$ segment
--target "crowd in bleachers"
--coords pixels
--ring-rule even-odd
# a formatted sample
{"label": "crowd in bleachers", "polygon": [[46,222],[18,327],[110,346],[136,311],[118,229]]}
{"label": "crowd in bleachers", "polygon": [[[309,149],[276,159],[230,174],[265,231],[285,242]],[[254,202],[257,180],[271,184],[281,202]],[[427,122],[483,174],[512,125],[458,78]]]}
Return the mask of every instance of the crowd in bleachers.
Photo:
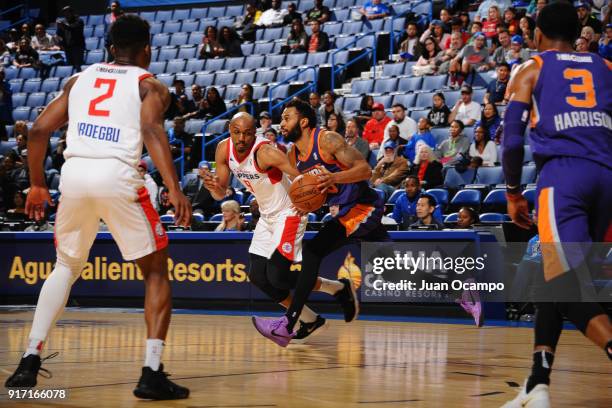
{"label": "crowd in bleachers", "polygon": [[[227,221],[224,229],[248,229],[255,219],[249,196],[236,181],[228,191],[226,202],[236,201],[245,214],[235,223],[231,212],[210,196],[200,182],[203,172],[212,170],[215,164],[204,161],[196,140],[206,123],[204,138],[225,132],[228,117],[210,122],[232,108],[249,109],[243,104],[252,102],[259,122],[258,134],[271,139],[281,150],[288,147],[277,132],[277,112],[266,111],[262,101],[283,99],[289,95],[289,83],[274,86],[292,77],[302,81],[314,80],[312,72],[300,68],[331,63],[347,63],[349,51],[337,51],[355,40],[357,34],[368,32],[390,32],[392,53],[372,71],[355,79],[342,77],[342,88],[307,95],[321,126],[340,133],[367,158],[373,169],[371,183],[387,200],[389,217],[403,229],[417,221],[416,204],[423,190],[431,194],[436,204],[431,216],[439,222],[456,222],[463,206],[466,219],[478,219],[478,211],[485,211],[479,222],[506,221],[500,147],[506,98],[505,91],[512,68],[533,54],[534,21],[545,0],[538,0],[513,7],[509,0],[486,0],[480,3],[450,2],[430,20],[431,1],[402,1],[389,4],[379,0],[300,0],[293,3],[274,0],[248,4],[185,9],[140,11],[140,15],[151,23],[152,53],[151,72],[171,89],[172,102],[165,119],[174,159],[184,160],[183,187],[197,210],[196,221]],[[1,213],[19,214],[23,192],[28,190],[26,131],[45,105],[56,95],[70,76],[86,66],[109,59],[108,25],[123,12],[118,2],[113,2],[110,15],[79,16],[69,7],[63,10],[63,17],[47,27],[40,23],[9,31],[0,44],[0,156]],[[575,4],[583,29],[575,47],[580,52],[594,51],[609,59],[612,34],[609,6],[598,1]],[[65,145],[65,129],[52,136],[46,166],[49,188],[57,190]],[[140,167],[154,176],[147,180],[155,206],[161,214],[172,217],[166,192],[149,157],[144,157]],[[527,145],[523,181],[526,196],[533,202],[532,184],[537,174]],[[318,221],[328,214],[326,208],[310,218]],[[371,39],[353,44],[360,47],[370,47]],[[418,193],[410,186],[418,180]],[[42,62],[41,54],[54,56]]]}

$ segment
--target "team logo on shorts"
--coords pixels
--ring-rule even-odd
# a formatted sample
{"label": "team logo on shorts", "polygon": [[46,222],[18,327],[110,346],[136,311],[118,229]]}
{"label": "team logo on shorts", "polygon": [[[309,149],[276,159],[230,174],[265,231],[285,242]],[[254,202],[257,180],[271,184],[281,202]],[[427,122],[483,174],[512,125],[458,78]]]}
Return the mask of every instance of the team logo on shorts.
{"label": "team logo on shorts", "polygon": [[161,223],[158,222],[155,227],[155,231],[158,236],[164,236],[165,232],[161,224]]}
{"label": "team logo on shorts", "polygon": [[282,244],[281,248],[283,252],[287,253],[291,253],[291,252],[293,248],[291,244],[292,243],[286,242]]}

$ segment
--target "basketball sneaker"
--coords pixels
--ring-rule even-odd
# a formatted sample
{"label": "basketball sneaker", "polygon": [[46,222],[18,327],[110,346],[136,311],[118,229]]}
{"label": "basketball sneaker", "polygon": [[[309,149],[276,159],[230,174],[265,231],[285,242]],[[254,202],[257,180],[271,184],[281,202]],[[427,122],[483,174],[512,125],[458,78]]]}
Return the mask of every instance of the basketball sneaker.
{"label": "basketball sneaker", "polygon": [[300,327],[297,331],[295,336],[291,342],[297,344],[303,344],[310,340],[319,334],[325,329],[326,325],[326,319],[319,315],[314,322],[308,323],[300,321]]}
{"label": "basketball sneaker", "polygon": [[189,389],[178,385],[168,379],[169,374],[164,372],[162,363],[159,368],[156,372],[149,367],[142,367],[142,374],[136,387],[133,391],[133,394],[137,397],[142,399],[157,400],[171,400],[188,398],[190,392]]}
{"label": "basketball sneaker", "polygon": [[60,353],[55,352],[43,359],[38,355],[31,354],[26,357],[22,357],[16,371],[5,381],[5,387],[26,388],[37,386],[37,377],[40,371],[46,373],[45,378],[51,378],[51,372],[41,367],[42,362],[48,359],[53,358]]}
{"label": "basketball sneaker", "polygon": [[279,319],[264,319],[256,316],[252,317],[252,322],[260,334],[276,343],[277,344],[282,347],[286,347],[295,336],[296,332],[290,333],[287,329],[288,319],[285,315]]}
{"label": "basketball sneaker", "polygon": [[538,384],[528,393],[526,393],[527,380],[525,382],[516,398],[504,404],[501,408],[551,408],[549,392],[549,386],[545,384]]}
{"label": "basketball sneaker", "polygon": [[344,284],[344,288],[337,292],[334,296],[340,304],[343,309],[345,322],[350,322],[354,320],[358,317],[359,311],[359,303],[355,289],[351,280],[346,278],[337,279]]}

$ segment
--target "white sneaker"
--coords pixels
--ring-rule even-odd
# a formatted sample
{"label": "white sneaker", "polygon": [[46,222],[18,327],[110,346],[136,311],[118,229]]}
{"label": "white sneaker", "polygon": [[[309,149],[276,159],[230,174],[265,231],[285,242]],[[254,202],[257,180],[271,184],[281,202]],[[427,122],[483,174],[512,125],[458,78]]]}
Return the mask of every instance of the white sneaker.
{"label": "white sneaker", "polygon": [[526,393],[526,385],[527,381],[526,380],[520,392],[515,399],[504,404],[501,408],[551,408],[549,392],[549,386],[545,384],[538,384],[528,393]]}

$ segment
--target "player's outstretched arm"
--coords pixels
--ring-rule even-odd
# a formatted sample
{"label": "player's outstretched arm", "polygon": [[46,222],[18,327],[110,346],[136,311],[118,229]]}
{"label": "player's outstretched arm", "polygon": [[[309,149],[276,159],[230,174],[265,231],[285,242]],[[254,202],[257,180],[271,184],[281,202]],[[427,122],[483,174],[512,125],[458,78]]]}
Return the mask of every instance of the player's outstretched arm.
{"label": "player's outstretched arm", "polygon": [[344,184],[357,182],[367,180],[371,177],[372,172],[369,165],[358,150],[351,146],[349,146],[341,135],[335,132],[326,132],[319,138],[319,147],[322,154],[338,162],[344,170],[336,173],[331,173],[327,172],[319,176],[321,180],[320,189],[323,190],[334,184]]}
{"label": "player's outstretched arm", "polygon": [[209,191],[215,200],[219,201],[225,198],[225,193],[230,181],[230,169],[227,160],[229,144],[229,139],[227,139],[218,143],[215,154],[216,170],[216,174],[208,173],[205,176],[203,180],[204,185]]}
{"label": "player's outstretched arm", "polygon": [[284,153],[271,144],[263,144],[257,152],[257,163],[260,168],[266,170],[273,167],[277,168],[292,178],[299,176],[300,172],[291,163],[286,153]]}
{"label": "player's outstretched arm", "polygon": [[170,96],[166,87],[160,82],[153,78],[147,78],[140,82],[140,90],[143,97],[141,109],[141,129],[146,147],[154,163],[158,169],[169,192],[169,199],[175,209],[175,224],[185,226],[189,226],[191,222],[192,211],[190,202],[181,191],[170,151],[169,143],[163,125],[163,116],[170,102]]}

